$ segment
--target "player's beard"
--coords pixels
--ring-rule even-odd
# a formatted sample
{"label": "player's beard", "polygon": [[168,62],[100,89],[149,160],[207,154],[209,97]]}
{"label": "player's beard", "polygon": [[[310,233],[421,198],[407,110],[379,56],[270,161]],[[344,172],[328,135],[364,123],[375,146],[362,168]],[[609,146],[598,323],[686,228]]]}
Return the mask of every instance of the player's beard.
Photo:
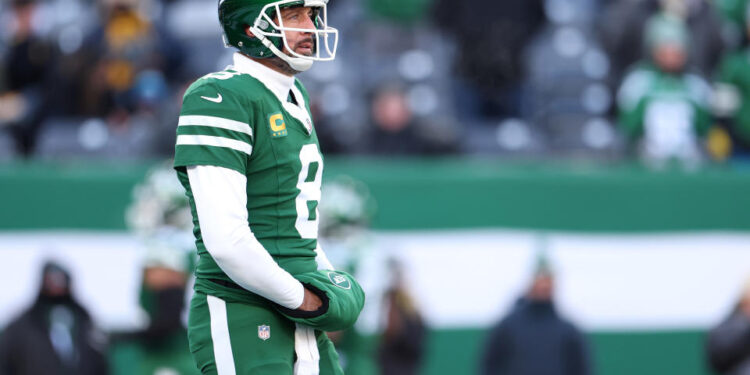
{"label": "player's beard", "polygon": [[[311,37],[309,37],[304,39],[297,42],[294,47],[293,50],[297,53],[301,55],[309,57],[313,55],[316,48],[316,44],[314,39]],[[302,43],[310,43],[311,47],[310,52],[308,53],[301,53],[297,52],[297,50]]]}
{"label": "player's beard", "polygon": [[[295,75],[301,72],[294,69],[285,61],[277,56],[275,56],[271,58],[270,57],[269,62],[281,72],[287,75]],[[312,56],[315,49],[315,41],[311,38],[307,38],[297,42],[292,49],[296,52],[300,44],[307,42],[312,44],[312,49],[309,54],[298,53],[305,56]],[[291,56],[288,52],[286,48],[281,52]]]}

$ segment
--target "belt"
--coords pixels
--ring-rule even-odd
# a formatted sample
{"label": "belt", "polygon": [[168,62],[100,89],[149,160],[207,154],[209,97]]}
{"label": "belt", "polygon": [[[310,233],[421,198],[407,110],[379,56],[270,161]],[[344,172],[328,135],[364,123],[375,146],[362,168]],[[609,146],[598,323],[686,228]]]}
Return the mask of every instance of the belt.
{"label": "belt", "polygon": [[218,294],[218,296],[228,298],[239,301],[260,304],[266,304],[268,301],[264,298],[244,288],[230,280],[207,278],[201,279],[199,278],[196,282],[197,290],[200,290],[199,284],[201,283],[209,289],[203,291],[209,294],[216,293],[221,291],[221,287],[225,288],[223,292],[224,294]]}
{"label": "belt", "polygon": [[246,289],[233,282],[219,279],[208,279],[210,282],[230,288],[240,290],[247,292],[248,292]]}

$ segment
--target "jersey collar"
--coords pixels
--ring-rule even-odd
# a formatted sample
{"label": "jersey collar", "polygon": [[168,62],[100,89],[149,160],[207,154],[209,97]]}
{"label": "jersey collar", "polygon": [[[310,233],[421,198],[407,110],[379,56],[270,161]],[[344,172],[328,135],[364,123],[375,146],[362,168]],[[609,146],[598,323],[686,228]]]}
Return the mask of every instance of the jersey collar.
{"label": "jersey collar", "polygon": [[240,72],[248,74],[257,79],[267,87],[277,97],[279,101],[283,103],[287,101],[290,91],[294,85],[295,79],[293,76],[288,76],[273,70],[237,52],[233,55],[234,65],[234,69]]}

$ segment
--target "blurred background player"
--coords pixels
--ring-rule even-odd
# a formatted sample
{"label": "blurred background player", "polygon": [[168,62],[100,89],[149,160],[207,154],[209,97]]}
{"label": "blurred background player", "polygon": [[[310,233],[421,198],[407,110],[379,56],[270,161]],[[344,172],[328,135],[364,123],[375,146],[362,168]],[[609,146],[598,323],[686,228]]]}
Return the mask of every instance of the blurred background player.
{"label": "blurred background player", "polygon": [[194,260],[192,234],[192,220],[187,199],[169,161],[161,164],[151,170],[142,183],[135,187],[132,202],[127,213],[127,220],[131,228],[140,238],[145,248],[142,276],[138,303],[147,316],[146,328],[133,332],[123,332],[113,335],[110,352],[111,364],[111,374],[136,375],[168,374],[173,375],[191,375],[200,373],[195,367],[188,348],[187,333],[183,317],[187,287],[191,282]]}
{"label": "blurred background player", "polygon": [[60,375],[99,375],[107,373],[106,336],[96,328],[86,308],[79,303],[72,293],[70,273],[61,265],[49,260],[44,266],[41,273],[39,294],[32,306],[7,326],[0,337],[0,375],[37,375],[41,374]]}
{"label": "blurred background player", "polygon": [[341,270],[347,271],[356,277],[362,284],[368,297],[361,315],[356,325],[348,330],[327,333],[336,346],[344,372],[350,374],[374,375],[378,373],[378,365],[375,358],[378,336],[381,332],[381,298],[389,283],[383,275],[388,272],[385,262],[385,249],[380,248],[374,239],[369,226],[377,210],[376,204],[365,184],[348,176],[337,176],[327,180],[321,187],[321,202],[318,207],[320,218],[320,240],[325,248],[329,260]]}
{"label": "blurred background player", "polygon": [[554,305],[554,276],[545,257],[540,257],[529,287],[524,296],[519,299],[512,311],[491,330],[484,347],[480,368],[483,375],[586,375],[592,374],[588,344],[584,335],[570,322],[559,315]]}

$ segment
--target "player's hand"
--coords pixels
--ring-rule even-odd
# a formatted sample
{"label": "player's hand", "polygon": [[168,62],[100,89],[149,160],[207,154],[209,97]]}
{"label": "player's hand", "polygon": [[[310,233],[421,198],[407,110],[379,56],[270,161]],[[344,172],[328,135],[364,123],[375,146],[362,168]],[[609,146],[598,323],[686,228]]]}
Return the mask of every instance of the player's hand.
{"label": "player's hand", "polygon": [[304,288],[304,296],[302,304],[297,310],[306,311],[316,311],[322,306],[322,302],[320,298],[314,293],[309,290],[310,289]]}

